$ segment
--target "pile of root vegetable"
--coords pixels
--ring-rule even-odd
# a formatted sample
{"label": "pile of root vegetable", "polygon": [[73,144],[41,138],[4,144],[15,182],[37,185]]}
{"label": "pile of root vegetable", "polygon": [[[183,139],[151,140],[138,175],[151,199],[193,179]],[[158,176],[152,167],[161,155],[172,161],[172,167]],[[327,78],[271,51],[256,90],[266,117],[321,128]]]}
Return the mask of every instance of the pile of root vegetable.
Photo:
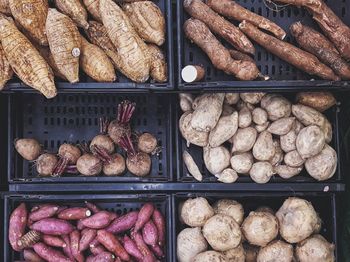
{"label": "pile of root vegetable", "polygon": [[86,207],[70,207],[53,204],[44,204],[33,206],[29,213],[25,203],[21,203],[12,213],[10,217],[8,238],[12,248],[16,251],[23,252],[24,261],[30,261],[91,262],[144,261],[155,262],[164,259],[164,252],[166,232],[166,224],[163,214],[151,203],[145,203],[139,211],[132,211],[121,216],[111,211],[102,210],[93,203],[85,202]]}
{"label": "pile of root vegetable", "polygon": [[231,199],[223,199],[219,200],[211,206],[205,198],[199,197],[193,199],[189,199],[179,205],[179,218],[182,224],[189,226],[181,231],[177,236],[177,258],[179,262],[265,262],[272,261],[287,262],[298,261],[302,262],[319,261],[335,262],[334,251],[334,245],[330,243],[319,233],[321,229],[321,221],[312,204],[306,200],[295,197],[291,197],[285,200],[283,204],[276,213],[271,208],[264,206],[250,212],[247,217],[244,217],[244,207],[238,202]]}
{"label": "pile of root vegetable", "polygon": [[[293,0],[276,0],[275,2],[306,8],[322,30],[325,35],[299,22],[293,23],[290,28],[290,32],[300,47],[299,48],[283,40],[287,34],[279,25],[241,6],[235,0],[183,0],[183,8],[192,17],[184,22],[183,29],[186,37],[204,51],[209,58],[214,67],[241,80],[253,80],[262,76],[252,56],[255,54],[255,48],[251,40],[255,42],[276,56],[303,71],[318,78],[336,81],[350,79],[350,28],[342,22],[340,18],[321,0],[308,1],[304,0],[297,1]],[[199,65],[190,65],[191,69],[185,67],[182,73],[185,82],[198,81],[204,74],[196,69]],[[221,38],[234,49],[227,48],[219,41],[217,37]],[[241,23],[238,27],[226,19]]]}
{"label": "pile of root vegetable", "polygon": [[[303,92],[296,95],[296,104],[292,104],[289,100],[279,94],[251,93],[207,93],[194,97],[190,94],[179,94],[180,106],[183,112],[179,120],[179,129],[188,146],[192,144],[203,148],[203,158],[206,169],[220,181],[226,183],[234,183],[238,178],[238,174],[245,176],[249,175],[251,179],[257,183],[267,183],[275,174],[284,179],[288,179],[300,174],[304,167],[309,175],[319,181],[327,180],[333,176],[337,168],[337,153],[329,144],[332,140],[332,127],[326,116],[322,112],[328,109],[336,103],[334,96],[327,92]],[[203,176],[198,167],[201,163],[196,163],[193,156],[186,149],[183,153],[183,160],[189,173],[198,181],[203,181]]]}
{"label": "pile of root vegetable", "polygon": [[[100,123],[101,132],[92,139],[89,145],[85,144],[76,145],[67,143],[60,145],[57,153],[48,153],[43,151],[41,145],[37,140],[30,138],[17,139],[15,142],[15,147],[17,151],[25,160],[34,161],[38,175],[43,176],[59,176],[65,173],[76,174],[80,174],[84,176],[96,176],[102,173],[107,176],[119,176],[124,174],[126,169],[132,174],[139,177],[144,177],[150,173],[152,164],[151,155],[158,153],[157,140],[151,133],[136,134],[131,128],[130,121],[137,105],[126,100],[118,105],[117,118],[111,121],[101,118]],[[126,152],[126,157],[116,152],[118,146]]]}
{"label": "pile of root vegetable", "polygon": [[39,91],[48,98],[56,96],[57,92],[53,76],[74,83],[79,82],[79,71],[83,71],[88,76],[96,81],[103,82],[113,82],[117,80],[116,71],[120,72],[132,81],[140,83],[145,82],[151,77],[155,82],[167,82],[167,66],[165,56],[160,48],[165,43],[166,21],[159,7],[151,1],[122,1],[118,4],[111,0],[77,0],[55,0],[51,7],[48,0],[0,0],[0,90],[4,87],[7,81],[11,79],[14,73],[26,84]]}

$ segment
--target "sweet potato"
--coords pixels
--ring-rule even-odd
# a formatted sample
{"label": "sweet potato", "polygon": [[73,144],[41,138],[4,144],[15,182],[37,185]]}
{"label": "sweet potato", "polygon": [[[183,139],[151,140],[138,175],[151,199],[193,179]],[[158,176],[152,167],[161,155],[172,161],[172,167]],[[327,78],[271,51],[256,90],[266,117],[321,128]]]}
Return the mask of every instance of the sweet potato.
{"label": "sweet potato", "polygon": [[36,243],[40,241],[41,235],[38,231],[32,230],[30,231],[29,231],[24,235],[17,241],[18,246],[22,249],[26,248],[31,247]]}
{"label": "sweet potato", "polygon": [[236,111],[231,114],[232,115],[224,116],[220,117],[215,127],[211,131],[209,135],[209,145],[212,147],[217,147],[221,145],[233,136],[236,132],[238,128],[239,122],[239,115]]}
{"label": "sweet potato", "polygon": [[59,213],[57,217],[60,219],[67,220],[77,220],[85,218],[91,216],[91,212],[89,209],[80,207],[71,207],[73,208],[68,208]]}
{"label": "sweet potato", "polygon": [[81,40],[80,35],[78,29],[72,20],[67,16],[59,12],[55,9],[50,8],[48,14],[46,22],[46,33],[48,38],[50,49],[57,66],[60,71],[66,78],[69,82],[74,83],[79,82],[79,60],[81,45]]}
{"label": "sweet potato", "polygon": [[293,167],[286,165],[279,165],[274,167],[274,172],[284,179],[288,179],[297,175],[302,171],[303,167]]}
{"label": "sweet potato", "polygon": [[255,49],[253,45],[245,35],[236,27],[232,24],[216,13],[208,6],[200,0],[185,0],[183,3],[184,9],[194,18],[200,20],[206,24],[210,29],[212,31],[222,37],[231,44],[238,50],[246,53],[255,54]]}
{"label": "sweet potato", "polygon": [[123,9],[125,13],[129,18],[131,23],[139,35],[144,41],[149,43],[153,43],[160,46],[164,43],[165,39],[165,19],[160,9],[156,4],[151,1],[138,1],[140,2],[127,3],[123,5]]}
{"label": "sweet potato", "polygon": [[245,128],[250,126],[252,122],[252,114],[248,107],[247,106],[243,106],[240,110],[239,112],[238,119],[238,126],[241,128]]}
{"label": "sweet potato", "polygon": [[58,207],[58,205],[52,204],[47,204],[40,207],[36,210],[31,212],[29,215],[28,219],[31,221],[38,221],[45,218],[49,218],[53,216],[57,213]]}
{"label": "sweet potato", "polygon": [[275,154],[275,146],[273,142],[272,134],[268,131],[264,131],[259,134],[259,135],[253,147],[253,155],[257,160],[262,161],[268,161],[272,159]]}
{"label": "sweet potato", "polygon": [[38,231],[44,234],[55,235],[57,235],[68,234],[72,232],[74,228],[71,224],[64,220],[53,218],[46,218],[36,222],[32,225],[31,224],[30,229]]}
{"label": "sweet potato", "polygon": [[95,239],[97,232],[96,230],[87,228],[81,231],[81,237],[79,241],[79,251],[84,251],[89,248],[90,243]]}
{"label": "sweet potato", "polygon": [[183,112],[192,111],[193,95],[189,93],[180,93],[179,96],[179,103],[180,107]]}
{"label": "sweet potato", "polygon": [[96,205],[90,202],[86,201],[85,200],[85,204],[89,210],[90,209],[93,213],[94,214],[95,214],[100,211],[100,208]]}
{"label": "sweet potato", "polygon": [[7,15],[11,15],[11,10],[9,6],[9,0],[0,0],[0,13],[6,14]]}
{"label": "sweet potato", "polygon": [[31,249],[24,249],[23,253],[23,257],[25,261],[36,262],[44,262],[44,260]]}
{"label": "sweet potato", "polygon": [[86,262],[116,262],[114,255],[109,252],[101,252],[101,253],[86,260]]}
{"label": "sweet potato", "polygon": [[184,151],[182,157],[183,155],[183,160],[189,173],[198,181],[202,181],[203,177],[197,165],[191,155],[186,151]]}
{"label": "sweet potato", "polygon": [[225,146],[221,146],[213,148],[208,146],[203,148],[203,155],[204,163],[207,169],[211,174],[215,175],[220,173],[230,165],[230,153]]}
{"label": "sweet potato", "polygon": [[48,261],[71,262],[72,261],[61,253],[63,252],[61,252],[48,246],[43,243],[39,242],[40,243],[36,243],[33,247],[34,250],[39,256]]}
{"label": "sweet potato", "polygon": [[58,9],[63,13],[71,18],[78,26],[83,28],[86,29],[90,26],[89,25],[87,21],[87,12],[80,0],[55,0],[55,4]]}
{"label": "sweet potato", "polygon": [[136,220],[134,231],[138,231],[149,221],[153,214],[155,208],[153,204],[151,203],[145,203],[140,210],[138,214],[137,221]]}
{"label": "sweet potato", "polygon": [[339,52],[346,60],[350,60],[350,28],[345,24],[341,20],[324,2],[323,0],[315,0],[311,1],[299,0],[277,0],[283,3],[306,7],[308,11],[312,14],[313,18],[318,24],[324,32],[328,38],[332,41],[337,48]]}
{"label": "sweet potato", "polygon": [[106,249],[100,244],[98,244],[95,246],[90,245],[90,252],[96,256],[97,255],[101,253],[106,252]]}
{"label": "sweet potato", "polygon": [[9,241],[11,245],[14,250],[19,251],[21,250],[21,248],[18,244],[18,240],[24,235],[27,222],[27,211],[25,203],[21,203],[11,214],[9,221],[9,236],[8,234]]}
{"label": "sweet potato", "polygon": [[101,22],[101,18],[99,8],[99,0],[83,0],[83,2],[85,6],[88,11],[92,16],[95,20]]}
{"label": "sweet potato", "polygon": [[307,106],[311,107],[321,112],[325,111],[331,107],[336,104],[336,99],[331,92],[298,92],[296,96],[296,102],[301,104]]}
{"label": "sweet potato", "polygon": [[255,128],[251,127],[246,127],[248,128],[242,128],[244,129],[239,128],[233,137],[233,143],[232,150],[230,151],[235,152],[242,153],[250,151],[253,147],[256,141],[257,136],[257,132]]}
{"label": "sweet potato", "polygon": [[74,257],[76,261],[80,262],[84,262],[85,259],[81,251],[80,250],[79,246],[80,236],[80,232],[77,230],[75,230],[70,233],[70,238],[71,250],[72,254]]}
{"label": "sweet potato", "polygon": [[167,65],[163,51],[158,47],[156,45],[150,44],[149,43],[148,48],[150,59],[150,72],[151,78],[157,82],[161,83],[166,82],[168,78],[167,73]]}
{"label": "sweet potato", "polygon": [[50,235],[42,235],[41,239],[43,243],[44,243],[49,246],[55,247],[59,247],[63,248],[67,245],[66,244],[62,238]]}
{"label": "sweet potato", "polygon": [[54,77],[51,69],[44,59],[30,42],[16,27],[11,21],[4,17],[0,16],[0,40],[6,56],[13,70],[24,83],[41,92],[46,98],[52,98],[57,95],[57,91],[54,82]]}
{"label": "sweet potato", "polygon": [[123,245],[125,249],[128,253],[130,255],[140,261],[142,261],[143,257],[143,256],[137,246],[133,240],[128,237],[130,236],[124,235],[123,241]]}
{"label": "sweet potato", "polygon": [[163,215],[159,210],[155,208],[152,217],[152,219],[157,228],[158,236],[158,242],[159,246],[163,247],[165,245],[166,229],[166,223]]}
{"label": "sweet potato", "polygon": [[71,261],[74,261],[75,259],[72,253],[70,239],[69,235],[62,235],[62,239],[63,239],[66,245],[67,246],[63,247],[63,251],[66,256],[70,258]]}
{"label": "sweet potato", "polygon": [[114,254],[119,257],[124,261],[129,261],[130,257],[129,255],[121,244],[118,240],[113,234],[108,232],[105,230],[98,230],[97,233],[97,238],[100,243],[108,250]]}
{"label": "sweet potato", "polygon": [[306,159],[314,156],[320,153],[323,148],[325,144],[325,137],[323,132],[318,126],[314,125],[310,125],[302,129],[299,133],[296,140],[296,148],[298,152],[303,159]]}
{"label": "sweet potato", "polygon": [[158,240],[158,233],[157,228],[153,222],[152,220],[149,220],[144,226],[142,229],[142,235],[144,242],[148,245],[153,246],[157,244]]}
{"label": "sweet potato", "polygon": [[45,24],[48,12],[48,0],[8,0],[11,13],[15,19],[29,34],[35,41],[41,45],[48,45],[48,40],[46,36],[45,29]]}
{"label": "sweet potato", "polygon": [[187,142],[188,147],[191,143],[192,144],[203,147],[207,145],[208,143],[209,132],[203,131],[198,131],[192,127],[192,124],[191,124],[193,116],[193,112],[192,111],[188,111],[183,114],[182,115],[179,120],[179,127],[181,134]]}
{"label": "sweet potato", "polygon": [[148,59],[148,54],[144,51],[147,50],[147,46],[137,34],[130,23],[129,19],[119,6],[111,0],[100,0],[100,12],[104,26],[106,27],[108,35],[114,45],[117,49],[119,58],[120,58],[119,69],[122,73],[135,82],[145,82],[149,78],[150,66]]}
{"label": "sweet potato", "polygon": [[82,221],[81,223],[86,227],[94,229],[99,229],[107,227],[111,222],[113,219],[108,211],[101,211],[89,217],[82,219]]}
{"label": "sweet potato", "polygon": [[154,255],[158,258],[161,259],[165,257],[164,251],[162,249],[158,244],[151,246],[151,250],[152,250]]}
{"label": "sweet potato", "polygon": [[207,5],[220,14],[228,18],[236,20],[240,22],[245,20],[258,27],[274,34],[278,38],[282,40],[286,37],[286,33],[283,29],[273,22],[264,17],[256,14],[241,6],[233,0],[206,0]]}
{"label": "sweet potato", "polygon": [[16,150],[25,160],[32,161],[38,158],[42,150],[40,143],[37,140],[29,138],[25,138],[21,139],[16,139],[14,143],[15,148]]}
{"label": "sweet potato", "polygon": [[107,231],[112,233],[117,234],[121,233],[130,229],[134,226],[138,218],[138,211],[132,211],[114,220],[106,229]]}
{"label": "sweet potato", "polygon": [[324,63],[334,70],[334,72],[344,80],[350,80],[350,66],[346,62],[341,56],[333,44],[324,36],[315,30],[310,27],[301,24],[301,22],[293,23],[290,29],[292,34],[295,38],[299,45],[305,50],[313,54],[321,60]]}
{"label": "sweet potato", "polygon": [[267,130],[268,131],[273,134],[276,135],[280,136],[285,135],[291,130],[294,125],[295,121],[295,117],[285,117],[287,118],[282,118],[275,121],[271,123]]}
{"label": "sweet potato", "polygon": [[145,262],[155,262],[156,260],[153,254],[143,240],[142,235],[139,233],[135,231],[133,231],[131,236],[132,238],[135,242],[139,250],[143,256],[144,256],[142,261]]}
{"label": "sweet potato", "polygon": [[99,82],[113,82],[117,79],[113,65],[108,57],[101,48],[93,44],[91,44],[83,37],[81,37],[81,48],[80,65],[83,71],[89,76],[95,80]]}
{"label": "sweet potato", "polygon": [[6,57],[3,49],[0,43],[0,91],[4,88],[7,82],[11,79],[13,75],[13,71]]}
{"label": "sweet potato", "polygon": [[241,80],[253,80],[258,77],[259,71],[255,63],[248,61],[236,60],[232,59],[230,53],[218,40],[211,32],[207,25],[199,20],[191,18],[187,20],[184,24],[184,32],[187,38],[194,42],[197,45],[207,54],[213,65],[216,69],[222,70],[226,73],[232,75]]}
{"label": "sweet potato", "polygon": [[327,80],[332,80],[336,81],[341,79],[337,76],[336,76],[332,69],[320,62],[317,57],[294,46],[286,42],[280,40],[259,30],[258,28],[251,24],[245,21],[239,24],[239,27],[245,34],[267,50],[280,58],[311,75],[315,75]]}

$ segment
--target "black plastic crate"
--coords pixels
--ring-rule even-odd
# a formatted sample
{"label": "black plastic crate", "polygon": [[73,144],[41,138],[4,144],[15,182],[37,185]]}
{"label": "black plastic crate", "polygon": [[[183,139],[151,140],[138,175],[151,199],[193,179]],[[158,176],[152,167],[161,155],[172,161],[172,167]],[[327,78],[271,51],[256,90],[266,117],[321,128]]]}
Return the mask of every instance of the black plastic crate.
{"label": "black plastic crate", "polygon": [[[56,86],[59,93],[70,92],[79,90],[89,92],[96,92],[98,93],[102,91],[107,92],[119,92],[125,90],[129,90],[142,89],[139,91],[146,90],[168,90],[174,88],[174,55],[173,51],[174,45],[172,24],[173,26],[172,13],[172,5],[171,0],[158,0],[154,2],[161,10],[165,18],[166,24],[166,41],[161,47],[166,57],[168,68],[168,81],[164,83],[157,83],[150,79],[145,83],[136,83],[125,77],[121,72],[117,71],[117,81],[112,83],[99,83],[89,77],[80,70],[80,83],[72,84],[56,78]],[[19,79],[16,77],[10,81],[4,91],[9,92],[23,91],[28,92],[37,92],[30,88]],[[48,1],[53,3],[55,1]]]}
{"label": "black plastic crate", "polygon": [[[187,182],[192,183],[197,181],[190,175],[183,161],[182,155],[183,151],[187,150],[193,158],[203,175],[203,183],[217,182],[217,178],[206,169],[203,158],[203,148],[192,144],[188,148],[185,139],[183,138],[179,129],[179,120],[183,112],[181,110],[177,101],[176,114],[176,127],[177,133],[176,137],[177,151],[177,181],[182,182]],[[320,184],[326,183],[327,184],[338,183],[342,182],[342,152],[340,148],[339,126],[338,115],[340,111],[340,105],[336,105],[329,109],[324,113],[332,125],[333,133],[332,140],[329,144],[336,150],[338,158],[338,164],[337,169],[333,177],[325,181],[318,182],[307,173],[305,169],[298,175],[288,179],[284,179],[276,175],[272,177],[268,183],[309,183]],[[239,183],[256,183],[247,175],[240,175],[238,179],[234,184]],[[294,93],[289,93],[283,95],[291,101],[294,101]]]}
{"label": "black plastic crate", "polygon": [[245,217],[249,214],[249,212],[254,210],[261,206],[266,206],[270,207],[276,212],[282,205],[285,199],[289,197],[299,197],[310,201],[322,220],[322,227],[320,233],[323,236],[330,242],[335,243],[335,249],[336,261],[339,261],[338,237],[337,233],[337,207],[335,194],[313,193],[233,193],[195,193],[189,192],[187,193],[179,193],[173,196],[173,214],[174,218],[173,237],[173,256],[172,261],[177,261],[176,254],[177,243],[176,238],[179,232],[188,226],[183,225],[179,220],[179,204],[189,198],[200,197],[206,198],[211,205],[218,200],[225,198],[228,199],[234,199],[243,205]]}
{"label": "black plastic crate", "polygon": [[[171,124],[172,114],[171,99],[167,96],[148,94],[137,95],[133,94],[123,95],[62,94],[51,100],[47,100],[43,97],[33,94],[17,94],[8,95],[8,130],[8,182],[13,183],[37,183],[44,182],[48,183],[67,182],[164,182],[172,180],[172,133]],[[143,177],[137,177],[129,173],[115,177],[102,176],[86,177],[75,175],[64,175],[60,177],[38,177],[32,163],[24,160],[14,149],[13,142],[15,138],[30,137],[38,139],[45,149],[50,152],[57,152],[60,145],[65,142],[80,143],[84,141],[88,142],[99,133],[98,118],[104,116],[114,119],[116,115],[116,108],[119,103],[126,99],[136,103],[136,108],[131,123],[134,130],[140,132],[150,132],[157,137],[161,152],[157,155],[152,156],[152,166],[150,175]]]}
{"label": "black plastic crate", "polygon": [[145,202],[152,202],[162,213],[166,219],[166,257],[163,261],[171,261],[172,247],[171,230],[172,226],[171,215],[171,198],[169,195],[161,194],[115,195],[95,195],[91,194],[87,195],[22,195],[10,194],[4,196],[4,210],[3,221],[4,233],[3,237],[4,241],[3,248],[3,261],[10,261],[21,260],[20,253],[12,250],[8,240],[8,232],[9,218],[13,210],[22,202],[25,202],[28,210],[35,205],[45,203],[64,203],[64,205],[73,207],[78,206],[84,206],[84,201],[89,201],[98,205],[101,209],[105,209],[109,211],[113,211],[120,215],[124,214],[131,211],[140,209]]}
{"label": "black plastic crate", "polygon": [[[6,150],[1,150],[0,153],[0,192],[2,187],[5,187],[7,184],[5,173],[6,173],[6,168],[7,154]],[[0,118],[3,123],[7,123],[7,103],[6,96],[2,94],[0,94]],[[3,128],[0,128],[0,145],[5,145],[7,142],[7,130],[4,125]]]}
{"label": "black plastic crate", "polygon": [[[197,89],[216,90],[226,89],[230,88],[236,90],[255,90],[263,87],[266,92],[268,90],[303,89],[307,88],[315,90],[324,89],[346,88],[350,83],[349,81],[338,81],[336,82],[324,80],[309,75],[291,65],[268,52],[260,46],[252,41],[256,49],[255,60],[258,67],[263,74],[271,76],[269,81],[239,81],[232,76],[225,74],[223,71],[215,69],[206,54],[197,46],[186,38],[183,31],[183,24],[190,17],[183,7],[183,0],[177,1],[177,19],[178,71],[181,72],[182,68],[190,64],[196,64],[203,65],[206,71],[205,79],[201,82],[187,83],[182,80],[180,73],[178,75],[178,82],[179,89],[193,90]],[[317,29],[322,32],[312,18],[305,8],[298,8],[294,6],[284,6],[279,12],[273,11],[272,6],[266,7],[266,0],[237,0],[236,2],[249,10],[265,17],[271,20],[283,28],[287,34],[285,41],[289,42],[295,45],[297,44],[289,32],[289,28],[292,23],[298,21]],[[342,20],[345,24],[350,25],[350,0],[324,0],[327,4]],[[229,48],[233,47],[221,39],[218,40]],[[237,27],[239,22],[232,21]],[[314,81],[309,80],[314,79]]]}

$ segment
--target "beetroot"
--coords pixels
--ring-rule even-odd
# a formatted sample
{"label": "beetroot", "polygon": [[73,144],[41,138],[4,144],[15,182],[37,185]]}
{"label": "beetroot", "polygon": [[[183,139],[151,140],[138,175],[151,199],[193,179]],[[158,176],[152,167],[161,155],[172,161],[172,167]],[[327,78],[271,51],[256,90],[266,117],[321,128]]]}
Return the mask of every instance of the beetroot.
{"label": "beetroot", "polygon": [[81,153],[80,149],[76,146],[71,144],[65,143],[59,147],[58,154],[61,158],[67,158],[68,162],[68,164],[76,164],[77,161],[81,155]]}
{"label": "beetroot", "polygon": [[76,166],[79,173],[85,176],[95,176],[100,174],[102,170],[102,164],[101,160],[97,157],[90,153],[86,153],[79,158]]}
{"label": "beetroot", "polygon": [[157,140],[152,134],[148,133],[144,133],[138,137],[138,149],[143,152],[149,154],[153,153],[157,147]]}
{"label": "beetroot", "polygon": [[111,156],[111,160],[103,165],[103,173],[107,176],[117,176],[123,174],[126,168],[125,160],[124,160],[123,156],[117,153],[116,153],[112,155]]}
{"label": "beetroot", "polygon": [[45,154],[40,155],[36,161],[35,163],[38,174],[42,176],[52,176],[56,173],[55,170],[57,166],[58,162],[58,159],[56,155],[48,153],[43,153]]}

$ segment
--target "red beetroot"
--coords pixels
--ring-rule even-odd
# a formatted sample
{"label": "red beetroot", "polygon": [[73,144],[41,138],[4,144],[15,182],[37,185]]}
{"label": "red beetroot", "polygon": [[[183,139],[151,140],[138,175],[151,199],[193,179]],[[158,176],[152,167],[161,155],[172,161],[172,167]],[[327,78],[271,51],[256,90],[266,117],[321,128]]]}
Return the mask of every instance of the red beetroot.
{"label": "red beetroot", "polygon": [[145,203],[140,210],[138,216],[135,226],[135,229],[134,229],[136,232],[140,230],[150,219],[153,214],[154,210],[154,205],[151,203]]}
{"label": "red beetroot", "polygon": [[104,162],[108,162],[107,163],[111,161],[111,154],[114,152],[115,148],[114,144],[111,138],[107,135],[106,136],[109,121],[105,118],[100,118],[99,120],[100,130],[100,134],[94,137],[91,142],[90,145],[90,151]]}
{"label": "red beetroot", "polygon": [[63,240],[62,238],[50,235],[42,235],[41,239],[43,240],[41,241],[47,245],[54,247],[58,247],[63,248],[67,245],[66,244]]}
{"label": "red beetroot", "polygon": [[9,224],[9,241],[13,249],[17,251],[20,251],[21,249],[18,245],[18,240],[24,235],[26,226],[27,224],[27,218],[28,214],[25,203],[21,203],[12,213],[10,217]]}
{"label": "red beetroot", "polygon": [[156,260],[156,259],[153,254],[150,250],[146,244],[143,240],[142,236],[139,232],[133,231],[131,234],[132,239],[134,240],[139,250],[142,254],[144,257],[142,261],[145,262],[155,262]]}
{"label": "red beetroot", "polygon": [[91,242],[95,239],[97,232],[95,229],[91,229],[87,228],[83,230],[82,230],[81,234],[81,238],[79,244],[79,250],[82,251],[87,250]]}
{"label": "red beetroot", "polygon": [[152,219],[157,228],[158,232],[158,243],[162,248],[165,244],[165,238],[166,232],[165,234],[166,226],[166,225],[164,217],[161,212],[157,209],[155,209],[152,216]]}
{"label": "red beetroot", "polygon": [[108,250],[113,253],[118,257],[119,257],[124,261],[128,261],[130,260],[130,256],[129,255],[121,244],[118,240],[113,234],[108,232],[105,230],[98,230],[97,234],[97,238],[100,243]]}
{"label": "red beetroot", "polygon": [[70,239],[69,235],[62,235],[62,239],[65,241],[66,245],[67,246],[63,247],[63,251],[66,256],[70,258],[70,260],[74,261],[75,259],[72,253]]}
{"label": "red beetroot", "polygon": [[85,201],[85,206],[86,204],[87,208],[91,210],[94,214],[100,211],[100,208],[96,205],[87,201]]}
{"label": "red beetroot", "polygon": [[139,211],[132,211],[114,220],[106,229],[107,231],[112,233],[117,234],[121,233],[130,229],[134,226],[137,220]]}
{"label": "red beetroot", "polygon": [[63,253],[59,251],[48,246],[43,243],[39,242],[40,243],[37,243],[33,246],[34,250],[39,256],[48,261],[70,262],[72,261],[67,257],[62,254]]}
{"label": "red beetroot", "polygon": [[92,256],[87,259],[86,262],[114,262],[115,260],[115,256],[109,252],[105,252],[107,251],[103,252],[95,256]]}
{"label": "red beetroot", "polygon": [[85,218],[91,216],[91,212],[89,209],[80,207],[71,207],[73,208],[68,208],[57,214],[59,219],[68,220],[77,220]]}
{"label": "red beetroot", "polygon": [[148,245],[153,246],[157,244],[158,240],[158,234],[157,229],[152,220],[149,220],[144,226],[142,229],[142,234],[144,242]]}
{"label": "red beetroot", "polygon": [[100,174],[102,170],[103,164],[102,166],[102,161],[97,157],[90,153],[85,153],[79,158],[77,162],[76,167],[79,173],[85,176],[96,176]]}
{"label": "red beetroot", "polygon": [[70,238],[71,250],[72,254],[77,261],[80,262],[84,262],[84,257],[80,251],[79,250],[80,233],[78,230],[74,230],[74,231],[70,233]]}
{"label": "red beetroot", "polygon": [[140,251],[137,246],[135,242],[126,235],[125,235],[123,239],[123,245],[125,249],[131,256],[135,258],[139,261],[142,261],[143,257],[142,253]]}
{"label": "red beetroot", "polygon": [[36,262],[44,262],[44,260],[31,249],[25,249],[23,252],[23,257],[25,261]]}
{"label": "red beetroot", "polygon": [[104,228],[110,224],[113,219],[111,216],[110,212],[106,211],[101,211],[91,216],[81,220],[81,223],[86,227],[94,229],[100,229]]}
{"label": "red beetroot", "polygon": [[44,234],[55,235],[59,235],[68,234],[72,232],[74,228],[73,227],[70,223],[64,220],[53,218],[47,218],[36,222],[32,225],[31,224],[30,229],[38,231]]}
{"label": "red beetroot", "polygon": [[54,204],[47,204],[39,207],[35,210],[30,212],[28,219],[33,222],[38,221],[45,218],[49,218],[55,215],[57,212],[59,208],[59,206]]}

